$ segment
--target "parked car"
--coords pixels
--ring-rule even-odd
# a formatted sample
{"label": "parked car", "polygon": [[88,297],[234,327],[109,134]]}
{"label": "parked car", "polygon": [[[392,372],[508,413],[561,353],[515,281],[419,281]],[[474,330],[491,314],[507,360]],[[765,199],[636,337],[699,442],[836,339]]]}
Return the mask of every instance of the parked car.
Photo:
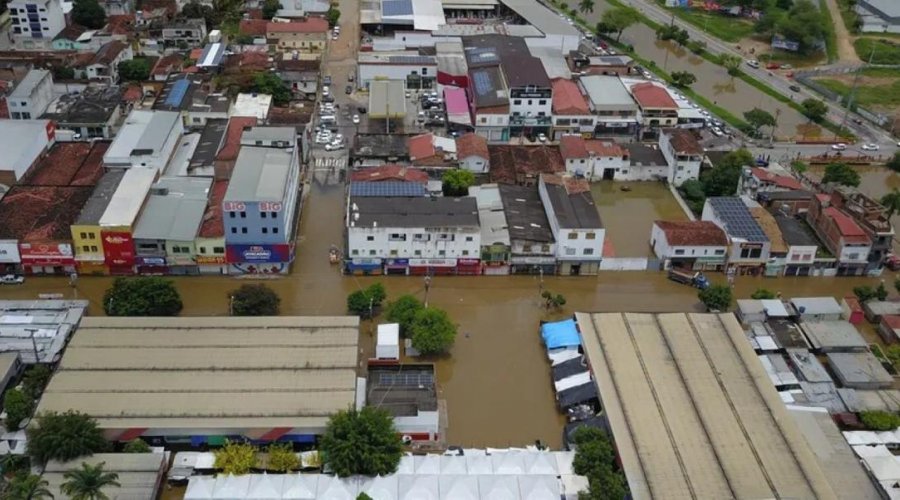
{"label": "parked car", "polygon": [[543,133],[539,133],[537,136],[538,141],[544,143],[542,142],[547,142],[547,136]]}
{"label": "parked car", "polygon": [[355,124],[359,124],[360,122],[360,118],[358,114],[354,114],[352,118],[352,123]]}
{"label": "parked car", "polygon": [[330,75],[325,75],[323,78],[323,85],[328,86],[329,86],[332,84],[332,80]]}
{"label": "parked car", "polygon": [[899,256],[891,254],[886,257],[885,261],[885,265],[888,269],[892,271],[896,271],[900,270],[900,258]]}
{"label": "parked car", "polygon": [[719,127],[713,127],[711,131],[712,133],[718,137],[720,137],[725,134],[724,133]]}
{"label": "parked car", "polygon": [[347,79],[348,82],[354,82],[355,78],[355,76],[353,73],[349,73]]}
{"label": "parked car", "polygon": [[845,143],[837,143],[831,145],[831,149],[837,151],[842,151],[846,150],[847,146]]}
{"label": "parked car", "polygon": [[758,61],[754,59],[751,59],[746,61],[746,64],[752,68],[756,69],[760,68],[758,67],[760,66]]}
{"label": "parked car", "polygon": [[24,283],[24,277],[19,275],[8,274],[6,275],[0,276],[0,284],[20,284]]}
{"label": "parked car", "polygon": [[766,65],[767,70],[768,69],[778,69],[780,68],[780,64],[779,63],[771,62]]}
{"label": "parked car", "polygon": [[791,91],[796,92],[800,92],[801,90],[800,86],[796,85],[790,85],[789,88]]}
{"label": "parked car", "polygon": [[868,151],[878,151],[880,148],[878,144],[872,143],[867,143],[862,146],[862,149]]}

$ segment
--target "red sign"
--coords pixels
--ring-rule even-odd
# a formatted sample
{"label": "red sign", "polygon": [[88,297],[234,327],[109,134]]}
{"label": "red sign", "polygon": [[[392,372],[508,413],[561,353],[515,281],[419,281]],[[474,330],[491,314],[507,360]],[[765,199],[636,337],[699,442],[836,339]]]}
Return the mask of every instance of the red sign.
{"label": "red sign", "polygon": [[55,139],[56,123],[52,121],[48,121],[48,122],[45,128],[48,141],[52,143]]}
{"label": "red sign", "polygon": [[135,262],[135,253],[132,235],[127,232],[113,232],[101,231],[101,236],[106,264],[112,266],[132,266]]}
{"label": "red sign", "polygon": [[21,260],[24,265],[39,266],[66,266],[75,265],[75,261],[72,249],[71,244],[67,243],[53,242],[43,242],[41,243],[20,243],[19,249]]}

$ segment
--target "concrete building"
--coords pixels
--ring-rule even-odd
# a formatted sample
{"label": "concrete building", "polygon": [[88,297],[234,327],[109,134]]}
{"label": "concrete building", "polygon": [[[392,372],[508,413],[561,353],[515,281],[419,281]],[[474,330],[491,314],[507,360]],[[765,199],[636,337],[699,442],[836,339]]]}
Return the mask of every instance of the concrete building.
{"label": "concrete building", "polygon": [[391,51],[389,52],[360,52],[357,56],[357,70],[358,86],[365,88],[369,88],[372,82],[378,80],[394,80],[403,81],[406,87],[410,89],[428,89],[434,87],[437,74],[437,66],[436,57],[432,55],[422,55],[417,51]]}
{"label": "concrete building", "polygon": [[823,353],[834,352],[860,352],[868,350],[868,343],[860,334],[854,325],[844,320],[802,321],[799,326],[810,342],[814,351]]}
{"label": "concrete building", "polygon": [[595,124],[595,117],[591,113],[587,100],[576,83],[569,79],[557,78],[552,80],[553,99],[552,110],[553,128],[550,136],[552,140],[559,140],[561,136],[568,134],[588,135],[593,136]]}
{"label": "concrete building", "polygon": [[153,104],[152,110],[177,112],[181,114],[184,122],[184,126],[194,128],[202,127],[210,120],[227,120],[231,109],[231,99],[221,92],[212,91],[209,76],[204,74],[178,74],[168,79]]}
{"label": "concrete building", "polygon": [[769,258],[771,243],[742,200],[737,197],[711,197],[706,200],[701,217],[703,221],[711,221],[724,230],[729,239],[729,247],[727,263],[728,271],[740,274],[762,274]]}
{"label": "concrete building", "polygon": [[155,41],[157,45],[161,46],[161,53],[169,50],[200,47],[203,43],[207,36],[206,22],[202,19],[178,19],[173,21],[155,22],[151,25],[148,31],[149,39]]}
{"label": "concrete building", "polygon": [[393,417],[394,425],[398,433],[408,437],[413,441],[435,442],[441,438],[440,433],[437,391],[433,365],[405,364],[398,366],[369,366],[366,382],[366,401],[368,405],[384,409]]}
{"label": "concrete building", "polygon": [[542,274],[552,275],[556,273],[556,262],[557,244],[537,187],[500,184],[499,187],[510,238],[510,274]]}
{"label": "concrete building", "polygon": [[642,179],[633,179],[634,175],[630,172],[627,152],[612,141],[586,140],[579,135],[564,135],[558,138],[560,153],[566,164],[566,172],[573,175],[586,177],[589,181],[600,180],[644,180]]}
{"label": "concrete building", "polygon": [[55,130],[55,124],[49,120],[0,120],[0,151],[4,151],[0,158],[0,185],[11,186],[25,174],[56,141]]}
{"label": "concrete building", "polygon": [[148,167],[160,173],[164,170],[184,130],[183,124],[179,113],[168,111],[156,111],[134,110],[129,114],[104,157],[104,164],[110,168]]}
{"label": "concrete building", "polygon": [[321,54],[324,50],[328,37],[329,23],[322,17],[308,17],[307,19],[288,22],[269,22],[266,26],[266,37],[270,45],[274,46],[275,50],[279,52],[297,52],[305,54]]}
{"label": "concrete building", "polygon": [[507,275],[510,271],[511,243],[509,230],[499,186],[495,184],[484,184],[479,186],[473,186],[469,188],[469,195],[475,198],[477,206],[481,231],[481,251],[480,255],[483,275]]}
{"label": "concrete building", "polygon": [[469,132],[461,136],[456,139],[456,150],[459,167],[477,174],[486,174],[490,169],[490,156],[487,141],[484,137],[473,132]]}
{"label": "concrete building", "polygon": [[196,260],[200,274],[228,274],[229,268],[226,258],[226,250],[222,203],[228,187],[228,180],[215,180],[211,188],[208,203],[194,245],[196,249]]}
{"label": "concrete building", "polygon": [[660,130],[658,147],[666,159],[669,166],[667,181],[675,186],[679,186],[685,181],[699,178],[701,165],[705,157],[704,150],[693,134],[689,130],[673,128]]}
{"label": "concrete building", "polygon": [[477,204],[473,197],[402,198],[394,197],[351,197],[348,203],[346,264],[348,271],[367,273],[381,270],[389,261],[393,271],[416,275],[431,274],[480,274],[480,254],[481,246]]}
{"label": "concrete building", "polygon": [[258,124],[264,124],[272,106],[272,96],[265,94],[255,94],[242,93],[237,96],[228,117],[252,117],[256,119]]}
{"label": "concrete building", "polygon": [[13,89],[7,97],[10,118],[14,120],[28,120],[38,118],[47,108],[53,98],[53,78],[50,70],[38,69],[31,69],[25,77]]}
{"label": "concrete building", "polygon": [[126,171],[123,177],[99,220],[100,231],[106,268],[111,275],[126,275],[133,274],[136,261],[133,232],[157,175],[155,170],[147,168],[133,168]]}
{"label": "concrete building", "polygon": [[872,240],[854,219],[841,209],[831,205],[829,201],[814,197],[807,215],[807,220],[825,247],[837,260],[837,267],[836,274],[840,276],[857,276],[865,274],[869,264],[869,257],[873,244]]}
{"label": "concrete building", "polygon": [[807,321],[837,321],[843,318],[843,309],[837,301],[832,297],[797,297],[791,299],[790,303],[802,320]]}
{"label": "concrete building", "polygon": [[557,247],[558,275],[597,275],[599,268],[603,255],[605,232],[590,191],[590,187],[586,180],[546,174],[542,174],[538,186],[540,195]]}
{"label": "concrete building", "polygon": [[89,303],[85,300],[32,300],[1,300],[0,308],[0,351],[7,353],[17,353],[22,364],[31,365],[36,363],[49,364],[58,362],[62,351],[86,314]]}
{"label": "concrete building", "polygon": [[93,139],[112,139],[119,124],[122,119],[122,102],[123,92],[120,87],[89,86],[77,94],[64,94],[51,101],[41,118],[54,120],[58,131],[72,134],[72,138]]}
{"label": "concrete building", "polygon": [[867,350],[860,352],[831,352],[826,354],[828,364],[838,381],[844,388],[859,389],[886,389],[893,386],[893,378],[885,369],[877,358]]}
{"label": "concrete building", "polygon": [[661,127],[670,127],[676,125],[678,121],[678,106],[667,90],[662,86],[652,82],[643,82],[631,86],[630,91],[634,100],[640,108],[642,117],[643,135],[652,134]]}
{"label": "concrete building", "polygon": [[48,462],[41,477],[46,480],[50,491],[60,491],[60,486],[67,481],[66,473],[70,471],[81,470],[83,463],[93,466],[102,465],[104,472],[117,474],[118,486],[105,486],[101,491],[112,498],[156,498],[162,488],[167,462],[168,454],[160,452],[154,453],[99,453],[65,462],[61,462],[54,460]]}
{"label": "concrete building", "polygon": [[701,271],[709,270],[718,271],[723,269],[725,265],[729,246],[727,236],[721,228],[711,221],[668,221],[656,220],[651,228],[650,243],[655,255],[660,261],[664,270],[673,267]]}
{"label": "concrete building", "polygon": [[609,137],[636,138],[641,124],[640,109],[631,94],[619,78],[614,76],[591,76],[579,77],[579,87],[587,98],[590,110],[595,116],[594,136],[599,137]]}
{"label": "concrete building", "polygon": [[830,194],[830,201],[831,205],[838,208],[851,217],[866,234],[873,243],[868,255],[866,273],[877,273],[883,268],[884,260],[892,251],[892,246],[895,233],[886,208],[874,199],[858,191],[842,187],[835,187]]}
{"label": "concrete building", "polygon": [[146,203],[133,232],[137,270],[139,274],[195,275],[200,273],[196,260],[197,249],[194,244],[205,213],[212,183],[212,178],[192,177],[163,177],[151,187]]}
{"label": "concrete building", "polygon": [[819,258],[819,241],[812,230],[804,219],[775,212],[774,218],[781,232],[783,240],[788,247],[785,259],[784,276],[800,276],[821,275],[821,271],[825,266],[824,260]]}
{"label": "concrete building", "polygon": [[900,5],[890,0],[859,0],[854,6],[859,22],[859,30],[868,33],[900,33]]}
{"label": "concrete building", "polygon": [[123,170],[116,170],[105,173],[98,182],[75,222],[71,226],[72,239],[77,272],[84,275],[103,275],[109,272],[106,266],[100,220],[109,205],[113,195],[118,189],[125,174]]}
{"label": "concrete building", "polygon": [[353,405],[356,400],[356,375],[359,319],[355,317],[261,317],[105,318],[93,317],[84,319],[67,347],[66,354],[40,402],[38,412],[76,410],[93,417],[106,437],[113,441],[126,441],[142,437],[160,445],[189,442],[198,447],[227,435],[256,440],[312,443],[324,430],[330,415]]}
{"label": "concrete building", "polygon": [[75,66],[76,77],[101,81],[111,85],[119,82],[118,67],[119,63],[133,59],[133,51],[130,45],[125,42],[117,40],[113,40],[102,45],[97,51],[92,59],[85,61],[85,65],[79,65]]}
{"label": "concrete building", "polygon": [[54,38],[66,25],[64,10],[60,0],[14,0],[7,4],[11,22],[11,35],[17,47],[30,50],[41,49],[49,49]]}

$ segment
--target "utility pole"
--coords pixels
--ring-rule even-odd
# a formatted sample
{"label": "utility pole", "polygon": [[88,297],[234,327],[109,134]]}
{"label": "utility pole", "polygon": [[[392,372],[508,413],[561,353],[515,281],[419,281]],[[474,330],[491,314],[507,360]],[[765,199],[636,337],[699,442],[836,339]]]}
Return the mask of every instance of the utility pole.
{"label": "utility pole", "polygon": [[875,50],[875,45],[873,44],[869,59],[866,65],[858,68],[854,77],[853,83],[846,99],[845,110],[842,120],[838,129],[834,135],[835,140],[837,140],[837,133],[844,129],[847,120],[852,107],[853,99],[857,90],[858,84],[863,68],[871,65],[874,58]]}
{"label": "utility pole", "polygon": [[230,316],[234,316],[234,295],[230,295],[229,298],[229,314]]}
{"label": "utility pole", "polygon": [[431,276],[427,274],[424,278],[425,296],[424,301],[424,305],[427,309],[428,305],[428,294],[430,289],[431,281]]}

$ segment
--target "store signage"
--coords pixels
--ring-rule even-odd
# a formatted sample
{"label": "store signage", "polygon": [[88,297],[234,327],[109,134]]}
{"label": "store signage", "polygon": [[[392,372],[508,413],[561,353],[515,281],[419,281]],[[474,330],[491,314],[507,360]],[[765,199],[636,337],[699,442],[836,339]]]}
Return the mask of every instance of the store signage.
{"label": "store signage", "polygon": [[556,264],[556,257],[511,257],[511,263],[518,264],[532,264],[536,265],[551,264]]}
{"label": "store signage", "polygon": [[409,259],[387,259],[386,261],[386,265],[391,266],[408,266],[409,264]]}
{"label": "store signage", "polygon": [[132,266],[135,262],[135,253],[132,235],[128,232],[113,232],[101,231],[101,239],[103,243],[103,249],[106,263],[110,265],[121,266]]}
{"label": "store signage", "polygon": [[19,252],[22,262],[29,265],[59,266],[70,265],[74,265],[75,261],[72,251],[71,245],[67,243],[21,243],[19,246]]}
{"label": "store signage", "polygon": [[224,256],[208,256],[198,255],[195,259],[197,264],[225,264],[226,260]]}
{"label": "store signage", "polygon": [[443,267],[455,267],[457,262],[456,259],[409,259],[409,266]]}
{"label": "store signage", "polygon": [[142,265],[153,266],[166,266],[166,259],[162,257],[141,257],[137,257],[138,262]]}
{"label": "store signage", "polygon": [[230,245],[226,247],[226,260],[230,263],[260,263],[283,262],[291,262],[293,250],[291,245],[287,244],[276,244],[274,245]]}
{"label": "store signage", "polygon": [[381,265],[382,260],[378,258],[354,258],[351,262],[355,265]]}
{"label": "store signage", "polygon": [[282,203],[278,202],[259,202],[258,204],[260,212],[280,212],[282,209]]}
{"label": "store signage", "polygon": [[478,265],[480,264],[480,260],[478,259],[458,259],[458,264],[461,265]]}
{"label": "store signage", "polygon": [[242,202],[223,202],[223,210],[227,212],[240,211],[245,211],[246,205]]}

